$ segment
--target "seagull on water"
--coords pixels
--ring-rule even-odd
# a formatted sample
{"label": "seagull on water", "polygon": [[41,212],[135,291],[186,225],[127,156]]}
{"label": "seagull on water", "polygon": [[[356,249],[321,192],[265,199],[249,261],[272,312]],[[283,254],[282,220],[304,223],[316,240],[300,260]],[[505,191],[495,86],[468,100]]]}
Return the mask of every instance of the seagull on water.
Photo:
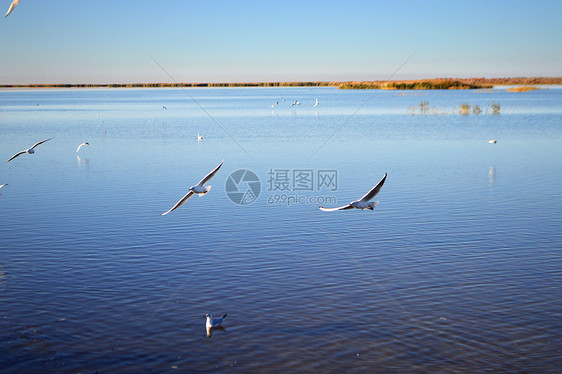
{"label": "seagull on water", "polygon": [[296,100],[290,105],[292,106],[301,105],[301,103],[297,100]]}
{"label": "seagull on water", "polygon": [[27,154],[31,154],[35,153],[35,152],[34,148],[41,144],[53,139],[54,138],[50,138],[39,142],[35,144],[30,148],[26,150],[21,151],[12,156],[11,158],[6,161],[7,162],[8,162],[22,154],[27,153]]}
{"label": "seagull on water", "polygon": [[222,165],[224,161],[224,159],[216,168],[209,173],[200,181],[194,186],[190,187],[189,192],[180,199],[172,208],[165,212],[160,215],[165,215],[171,212],[176,209],[182,205],[190,198],[195,194],[202,196],[209,192],[212,186],[204,186],[216,173]]}
{"label": "seagull on water", "polygon": [[167,112],[167,110],[166,106],[162,105],[162,108],[166,110]]}
{"label": "seagull on water", "polygon": [[316,100],[316,101],[313,107],[317,107],[319,105],[319,101],[317,97]]}
{"label": "seagull on water", "polygon": [[206,314],[205,319],[206,317],[206,328],[208,329],[220,327],[222,324],[227,315],[226,313],[222,318],[217,318],[213,319],[211,314]]}
{"label": "seagull on water", "polygon": [[493,139],[490,139],[488,142],[488,143],[493,144],[497,143],[497,140]]}
{"label": "seagull on water", "polygon": [[19,4],[20,0],[13,0],[7,12],[4,17],[6,17],[13,11],[15,7]]}
{"label": "seagull on water", "polygon": [[83,142],[83,143],[79,145],[76,151],[77,154],[78,152],[79,151],[81,147],[88,145],[90,144],[87,142]]}
{"label": "seagull on water", "polygon": [[202,142],[203,138],[199,133],[197,137],[199,143],[201,140]]}
{"label": "seagull on water", "polygon": [[328,208],[320,207],[318,208],[324,211],[346,210],[354,208],[364,210],[368,209],[369,210],[373,210],[378,203],[378,201],[374,202],[369,202],[374,196],[378,194],[385,181],[387,174],[385,173],[382,179],[368,192],[364,195],[361,199],[353,201],[346,205],[340,207],[332,208]]}

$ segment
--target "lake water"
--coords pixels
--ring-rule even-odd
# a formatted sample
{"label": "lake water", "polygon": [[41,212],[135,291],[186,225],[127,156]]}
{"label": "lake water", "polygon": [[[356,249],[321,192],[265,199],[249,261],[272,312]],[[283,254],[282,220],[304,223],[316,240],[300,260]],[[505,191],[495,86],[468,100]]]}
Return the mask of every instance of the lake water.
{"label": "lake water", "polygon": [[[0,214],[0,367],[3,373],[40,372],[336,372],[560,372],[562,364],[562,88],[554,88],[516,93],[499,89],[471,91],[386,91],[319,88],[0,90],[0,168]],[[339,206],[361,197],[387,172],[375,211],[320,212],[318,205]],[[160,216],[224,158],[225,163],[209,184],[214,188],[204,197],[195,196],[169,215]],[[206,337],[204,314],[227,315],[224,327]],[[15,153],[51,136],[55,138],[37,147],[36,153],[4,162]],[[231,173],[244,168],[260,179],[231,179],[235,184],[225,185]],[[241,204],[231,201],[232,192],[248,193]],[[470,105],[470,115],[459,114],[462,103]],[[498,115],[491,112],[494,102],[502,107]],[[91,143],[76,153],[77,146],[84,141]]]}

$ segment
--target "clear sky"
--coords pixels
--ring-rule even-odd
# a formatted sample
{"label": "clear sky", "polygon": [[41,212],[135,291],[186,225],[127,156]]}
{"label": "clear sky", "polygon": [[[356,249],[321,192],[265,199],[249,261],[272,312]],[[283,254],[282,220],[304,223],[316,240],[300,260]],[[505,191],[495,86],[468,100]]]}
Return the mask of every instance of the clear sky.
{"label": "clear sky", "polygon": [[[22,0],[9,17],[0,19],[0,84],[171,82],[171,78],[150,58],[151,54],[178,82],[306,81],[371,80],[388,78],[409,56],[414,55],[395,75],[394,79],[446,77],[483,77],[562,76],[562,1],[389,1],[300,1],[124,0]],[[12,0],[0,0],[0,10],[4,15]]]}

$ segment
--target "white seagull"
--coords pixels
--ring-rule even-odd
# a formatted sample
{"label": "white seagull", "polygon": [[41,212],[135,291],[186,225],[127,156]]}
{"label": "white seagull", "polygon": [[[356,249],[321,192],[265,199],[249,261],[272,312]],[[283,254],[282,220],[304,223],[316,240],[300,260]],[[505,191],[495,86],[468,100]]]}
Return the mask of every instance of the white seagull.
{"label": "white seagull", "polygon": [[0,188],[4,187],[5,186],[9,184],[2,184],[1,186],[0,184]]}
{"label": "white seagull", "polygon": [[206,314],[205,319],[206,317],[206,328],[209,329],[219,327],[221,326],[223,322],[227,315],[226,313],[222,318],[217,318],[213,319],[211,314]]}
{"label": "white seagull", "polygon": [[203,138],[199,133],[197,137],[199,143],[201,140],[202,142]]}
{"label": "white seagull", "polygon": [[224,161],[224,159],[216,168],[209,173],[200,181],[194,186],[190,187],[189,192],[180,199],[172,208],[165,212],[160,215],[165,215],[171,212],[176,209],[182,205],[190,198],[196,193],[202,196],[210,191],[211,186],[204,187],[204,184],[208,182],[216,173],[222,165]]}
{"label": "white seagull", "polygon": [[87,142],[83,142],[83,143],[79,145],[76,151],[77,154],[78,152],[79,151],[81,147],[88,145],[90,144]]}
{"label": "white seagull", "polygon": [[361,199],[353,201],[346,205],[340,207],[334,208],[328,208],[320,207],[318,208],[324,211],[346,210],[355,208],[363,210],[369,209],[367,210],[373,210],[378,203],[378,201],[374,202],[369,202],[374,196],[378,194],[385,181],[387,174],[385,173],[382,179],[368,192],[364,195]]}
{"label": "white seagull", "polygon": [[6,17],[13,11],[15,7],[19,4],[20,0],[13,0],[7,12],[4,17]]}
{"label": "white seagull", "polygon": [[30,148],[26,150],[21,151],[12,156],[11,158],[6,161],[7,162],[8,162],[22,154],[26,153],[31,154],[35,153],[35,152],[34,148],[41,144],[50,140],[54,138],[50,138],[39,142],[35,144]]}
{"label": "white seagull", "polygon": [[292,106],[301,105],[301,103],[297,100],[296,100],[290,105]]}
{"label": "white seagull", "polygon": [[313,107],[317,107],[319,105],[319,101],[317,97],[316,100],[316,101]]}
{"label": "white seagull", "polygon": [[493,144],[497,143],[497,140],[493,139],[490,139],[488,142],[488,143]]}

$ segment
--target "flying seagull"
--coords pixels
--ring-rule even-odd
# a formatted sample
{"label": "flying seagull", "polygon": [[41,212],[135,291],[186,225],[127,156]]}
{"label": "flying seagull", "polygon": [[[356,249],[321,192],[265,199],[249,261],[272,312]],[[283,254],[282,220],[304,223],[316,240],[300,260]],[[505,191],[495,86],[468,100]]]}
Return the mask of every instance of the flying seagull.
{"label": "flying seagull", "polygon": [[162,104],[162,108],[166,110],[167,112],[167,107],[163,105]]}
{"label": "flying seagull", "polygon": [[196,193],[202,196],[210,191],[211,186],[204,186],[216,173],[222,165],[224,161],[224,159],[216,168],[209,173],[200,181],[194,186],[190,187],[189,192],[180,199],[172,208],[165,212],[160,215],[165,215],[171,212],[176,209],[182,205],[190,198]]}
{"label": "flying seagull", "polygon": [[378,203],[378,201],[369,203],[372,198],[377,195],[384,183],[386,178],[387,174],[385,173],[382,179],[368,192],[364,195],[361,199],[353,201],[346,205],[340,207],[334,208],[328,208],[320,207],[318,208],[324,211],[346,210],[355,208],[363,210],[367,209],[372,211]]}
{"label": "flying seagull", "polygon": [[206,314],[205,319],[206,317],[206,327],[207,329],[219,327],[221,326],[223,322],[227,315],[226,313],[222,318],[217,318],[213,319],[211,314]]}
{"label": "flying seagull", "polygon": [[203,138],[199,133],[197,137],[198,138],[198,142],[202,141],[203,139]]}
{"label": "flying seagull", "polygon": [[77,154],[78,152],[79,151],[81,147],[88,145],[90,144],[87,142],[83,142],[85,143],[80,144],[77,149],[76,152]]}
{"label": "flying seagull", "polygon": [[290,105],[292,106],[301,105],[301,103],[297,100],[296,100]]}
{"label": "flying seagull", "polygon": [[19,4],[20,0],[13,0],[7,12],[4,17],[6,17],[13,11],[15,7]]}
{"label": "flying seagull", "polygon": [[497,140],[493,139],[491,139],[487,142],[493,144],[497,143]]}
{"label": "flying seagull", "polygon": [[4,187],[5,186],[9,184],[2,184],[1,186],[0,184],[0,188]]}
{"label": "flying seagull", "polygon": [[319,101],[317,97],[316,100],[316,101],[313,107],[317,107],[319,105]]}
{"label": "flying seagull", "polygon": [[50,138],[45,140],[44,140],[35,144],[30,148],[26,150],[21,151],[12,156],[11,158],[6,161],[7,162],[8,162],[22,154],[26,153],[31,154],[35,153],[35,152],[34,148],[41,144],[50,140],[54,138]]}

